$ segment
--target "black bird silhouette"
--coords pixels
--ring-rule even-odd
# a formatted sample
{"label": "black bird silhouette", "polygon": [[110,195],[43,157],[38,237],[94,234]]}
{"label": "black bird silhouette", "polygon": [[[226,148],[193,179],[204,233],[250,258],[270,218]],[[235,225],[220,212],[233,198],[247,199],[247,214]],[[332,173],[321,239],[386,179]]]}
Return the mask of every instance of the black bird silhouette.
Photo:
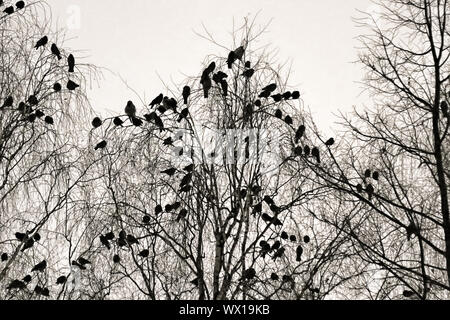
{"label": "black bird silhouette", "polygon": [[271,91],[262,91],[259,95],[258,97],[261,98],[266,98],[266,99],[270,97],[272,93]]}
{"label": "black bird silhouette", "polygon": [[53,43],[51,46],[51,52],[59,59],[57,60],[61,60],[62,58],[61,53],[59,49],[56,44]]}
{"label": "black bird silhouette", "polygon": [[273,92],[277,89],[277,84],[273,83],[263,88],[262,91],[266,91]]}
{"label": "black bird silhouette", "polygon": [[191,165],[186,166],[183,170],[187,172],[192,172],[194,170],[195,166],[194,164],[189,164]]}
{"label": "black bird silhouette", "polygon": [[224,79],[222,80],[220,81],[222,82],[220,82],[223,94],[224,97],[228,96],[228,82]]}
{"label": "black bird silhouette", "polygon": [[37,41],[36,46],[35,44],[35,49],[39,49],[41,47],[45,46],[48,42],[48,38],[49,37],[45,36],[43,37]]}
{"label": "black bird silhouette", "polygon": [[199,279],[197,278],[196,278],[192,280],[191,279],[190,283],[197,287],[199,283]]}
{"label": "black bird silhouette", "polygon": [[22,249],[21,248],[21,252],[23,252],[27,250],[28,249],[32,248],[34,245],[34,239],[30,238],[25,242],[25,243]]}
{"label": "black bird silhouette", "polygon": [[280,250],[279,248],[273,256],[273,260],[276,261],[277,258],[282,258],[284,255],[286,249],[284,248],[280,248]]}
{"label": "black bird silhouette", "polygon": [[174,174],[178,171],[174,168],[170,168],[168,169],[160,172],[169,176],[171,176],[176,175]]}
{"label": "black bird silhouette", "polygon": [[245,48],[242,46],[241,46],[234,51],[235,57],[236,59],[241,60],[242,60],[243,56],[245,52]]}
{"label": "black bird silhouette", "polygon": [[330,138],[325,144],[327,146],[332,146],[336,143],[335,142],[334,138]]}
{"label": "black bird silhouette", "polygon": [[79,257],[77,260],[77,262],[83,266],[90,264],[92,263],[88,260],[82,257]]}
{"label": "black bird silhouette", "polygon": [[251,68],[251,62],[250,61],[246,61],[245,64],[245,68]]}
{"label": "black bird silhouette", "polygon": [[380,180],[379,179],[379,172],[375,171],[374,173],[373,171],[372,178],[376,181]]}
{"label": "black bird silhouette", "polygon": [[143,250],[137,255],[143,258],[147,258],[149,255],[149,250],[147,249]]}
{"label": "black bird silhouette", "polygon": [[74,260],[72,261],[72,265],[77,267],[81,269],[79,270],[86,270],[86,267]]}
{"label": "black bird silhouette", "polygon": [[155,115],[154,121],[156,126],[159,128],[161,132],[164,130],[164,124],[162,120],[159,116]]}
{"label": "black bird silhouette", "polygon": [[75,56],[74,58],[73,54],[70,54],[67,59],[68,61],[69,72],[72,73],[74,72],[75,62]]}
{"label": "black bird silhouette", "polygon": [[185,86],[183,89],[183,93],[182,93],[184,101],[184,104],[187,104],[188,103],[188,99],[191,93],[191,88],[189,86]]}
{"label": "black bird silhouette", "polygon": [[449,109],[448,105],[446,101],[442,101],[440,106],[442,111],[443,115],[448,118],[449,116]]}
{"label": "black bird silhouette", "polygon": [[181,203],[179,202],[175,202],[172,206],[172,210],[176,210],[175,211],[179,209],[181,207]]}
{"label": "black bird silhouette", "polygon": [[10,6],[6,8],[2,11],[5,13],[9,15],[13,14],[14,12],[14,7],[12,6]]}
{"label": "black bird silhouette", "polygon": [[177,223],[178,222],[182,219],[186,218],[188,214],[188,213],[187,209],[184,209],[180,210],[180,211],[176,219]]}
{"label": "black bird silhouette", "polygon": [[263,258],[271,251],[271,247],[270,244],[265,241],[261,241],[260,243],[261,249],[261,254]]}
{"label": "black bird silhouette", "polygon": [[406,227],[407,235],[407,240],[410,241],[412,235],[417,235],[419,234],[419,230],[415,224],[416,223],[412,222]]}
{"label": "black bird silhouette", "polygon": [[296,132],[295,138],[295,142],[297,145],[302,137],[303,137],[306,130],[306,127],[304,125],[300,125]]}
{"label": "black bird silhouette", "polygon": [[41,293],[43,295],[41,296],[49,297],[50,295],[49,289],[48,288],[44,288]]}
{"label": "black bird silhouette", "polygon": [[263,213],[261,217],[263,220],[264,221],[268,223],[270,223],[271,222],[273,218],[269,215],[267,213]]}
{"label": "black bird silhouette", "polygon": [[319,163],[321,163],[320,152],[318,148],[316,147],[314,147],[311,152],[312,156],[316,158],[316,161]]}
{"label": "black bird silhouette", "polygon": [[18,232],[16,232],[15,235],[16,239],[22,242],[28,240],[28,235],[24,233]]}
{"label": "black bird silhouette", "polygon": [[134,117],[136,114],[136,108],[132,101],[128,101],[126,106],[125,109],[125,114],[129,116],[130,117]]}
{"label": "black bird silhouette", "polygon": [[47,266],[47,264],[46,260],[43,260],[43,261],[34,266],[31,270],[31,272],[36,272],[34,271],[43,272]]}
{"label": "black bird silhouette", "polygon": [[34,293],[38,294],[36,295],[41,295],[43,290],[43,288],[41,286],[37,285],[36,286],[34,289]]}
{"label": "black bird silhouette", "polygon": [[282,119],[283,115],[282,111],[279,109],[278,108],[275,112],[275,117],[276,117],[280,119]]}
{"label": "black bird silhouette", "polygon": [[281,242],[279,241],[277,241],[272,245],[271,250],[275,251],[279,249],[281,246]]}
{"label": "black bird silhouette", "polygon": [[103,122],[102,121],[99,117],[95,117],[92,121],[92,126],[95,128],[100,128],[98,127],[102,126]]}
{"label": "black bird silhouette", "polygon": [[293,120],[288,114],[285,118],[285,123],[291,126],[293,125]]}
{"label": "black bird silhouette", "polygon": [[301,245],[299,245],[296,250],[296,261],[299,262],[301,261],[301,258],[303,253],[303,249]]}
{"label": "black bird silhouette", "polygon": [[261,100],[256,100],[254,103],[257,108],[258,106],[258,108],[262,106],[262,104]]}
{"label": "black bird silhouette", "polygon": [[292,97],[292,93],[289,91],[286,92],[282,95],[283,99],[288,100]]}
{"label": "black bird silhouette", "polygon": [[67,277],[65,276],[60,276],[59,278],[58,276],[56,283],[57,285],[61,285],[65,283],[66,283],[67,279]]}
{"label": "black bird silhouette", "polygon": [[117,254],[113,256],[113,262],[117,264],[120,263],[121,259],[120,260],[119,254],[118,256]]}
{"label": "black bird silhouette", "polygon": [[117,126],[123,126],[124,123],[123,120],[122,121],[120,117],[116,117],[113,121],[114,125]]}
{"label": "black bird silhouette", "polygon": [[305,147],[304,145],[304,150],[305,156],[309,156],[311,154],[311,150],[309,146],[307,144]]}
{"label": "black bird silhouette", "polygon": [[25,288],[26,286],[26,284],[25,283],[21,281],[16,279],[17,280],[13,280],[8,286],[7,289],[10,290],[18,289],[20,290]]}
{"label": "black bird silhouette", "polygon": [[154,210],[155,211],[155,215],[158,215],[163,212],[163,209],[161,205],[157,205]]}
{"label": "black bird silhouette", "polygon": [[249,70],[245,70],[242,75],[243,76],[247,78],[251,78],[254,75],[255,71],[254,69],[247,69]]}
{"label": "black bird silhouette", "polygon": [[413,292],[409,290],[405,290],[403,291],[403,295],[405,298],[409,298],[415,295],[414,292]]}
{"label": "black bird silhouette", "polygon": [[110,241],[114,240],[115,236],[113,232],[110,232],[106,234],[105,237],[106,239]]}
{"label": "black bird silhouette", "polygon": [[1,108],[7,108],[12,107],[12,106],[14,102],[14,100],[12,96],[8,96],[5,100]]}
{"label": "black bird silhouette", "polygon": [[278,281],[279,280],[279,276],[275,273],[272,273],[271,276],[271,280],[274,281]]}
{"label": "black bird silhouette", "polygon": [[374,187],[370,184],[368,186],[367,184],[366,191],[369,197],[369,200],[371,200],[375,190],[374,191]]}
{"label": "black bird silhouette", "polygon": [[291,235],[289,239],[290,239],[291,242],[297,242],[297,237],[295,235]]}
{"label": "black bird silhouette", "polygon": [[45,115],[41,110],[37,110],[36,109],[35,114],[37,118],[41,118],[45,116]]}
{"label": "black bird silhouette", "polygon": [[1,257],[1,261],[4,262],[8,260],[8,254],[6,253],[2,253]]}
{"label": "black bird silhouette", "polygon": [[79,85],[73,81],[71,80],[69,80],[66,87],[67,87],[68,90],[72,91],[79,87]]}
{"label": "black bird silhouette", "polygon": [[30,95],[27,101],[31,106],[36,106],[39,102],[36,96],[34,95]]}
{"label": "black bird silhouette", "polygon": [[25,6],[25,2],[23,1],[20,1],[16,2],[16,8],[19,10],[23,9]]}
{"label": "black bird silhouette", "polygon": [[100,235],[100,240],[103,245],[109,250],[111,249],[111,248],[110,244],[108,240],[104,235]]}
{"label": "black bird silhouette", "polygon": [[256,270],[254,268],[250,268],[246,270],[243,273],[242,279],[243,278],[245,280],[253,280],[255,278],[256,274]]}
{"label": "black bird silhouette", "polygon": [[263,200],[269,205],[270,205],[274,204],[274,200],[269,196],[266,195]]}
{"label": "black bird silhouette", "polygon": [[165,95],[161,94],[159,95],[155,98],[154,98],[150,104],[151,107],[154,107],[156,105],[160,105],[162,103],[164,96]]}
{"label": "black bird silhouette", "polygon": [[213,63],[212,61],[206,70],[205,68],[205,71],[208,75],[214,72],[214,71],[216,67],[216,64],[213,60]]}
{"label": "black bird silhouette", "polygon": [[136,244],[140,243],[139,242],[133,235],[129,234],[126,236],[126,240],[130,246]]}
{"label": "black bird silhouette", "polygon": [[275,94],[277,95],[273,95],[271,96],[276,103],[280,102],[281,100],[282,102],[282,95],[280,94]]}
{"label": "black bird silhouette", "polygon": [[203,79],[202,79],[201,83],[203,87],[204,94],[204,98],[207,99],[209,96],[209,90],[211,89],[212,85],[212,84],[211,80],[209,76],[207,76]]}
{"label": "black bird silhouette", "polygon": [[262,212],[262,203],[259,203],[255,205],[253,209],[253,214],[260,213]]}
{"label": "black bird silhouette", "polygon": [[228,68],[228,69],[232,69],[232,67],[237,58],[236,59],[236,55],[234,51],[231,51],[228,56],[227,62]]}
{"label": "black bird silhouette", "polygon": [[303,240],[307,245],[310,241],[310,237],[306,235],[307,236],[304,236]]}
{"label": "black bird silhouette", "polygon": [[292,97],[291,98],[295,100],[299,99],[300,97],[300,93],[299,91],[295,91],[292,93]]}
{"label": "black bird silhouette", "polygon": [[37,117],[36,114],[30,114],[27,119],[30,123],[36,122],[35,121]]}
{"label": "black bird silhouette", "polygon": [[53,90],[56,92],[60,92],[62,89],[62,87],[60,83],[55,83],[53,86]]}
{"label": "black bird silhouette", "polygon": [[217,73],[213,75],[213,80],[216,84],[220,84],[222,80],[226,79],[227,77],[228,79],[228,75],[225,73],[221,71],[218,71]]}
{"label": "black bird silhouette", "polygon": [[289,237],[287,233],[283,231],[281,234],[281,239],[286,240],[288,240]]}
{"label": "black bird silhouette", "polygon": [[172,137],[170,137],[166,138],[163,142],[163,145],[168,146],[173,145],[174,142]]}
{"label": "black bird silhouette", "polygon": [[142,220],[143,223],[145,224],[149,224],[151,220],[151,217],[149,215],[145,215]]}
{"label": "black bird silhouette", "polygon": [[28,284],[29,283],[33,280],[32,279],[31,275],[26,275],[22,280],[26,283]]}
{"label": "black bird silhouette", "polygon": [[134,126],[139,127],[143,125],[143,121],[140,119],[136,117],[131,117],[131,122]]}
{"label": "black bird silhouette", "polygon": [[184,186],[178,190],[182,193],[187,193],[191,191],[192,190],[192,186],[188,185]]}
{"label": "black bird silhouette", "polygon": [[107,145],[107,142],[104,140],[102,141],[95,146],[94,150],[105,149]]}
{"label": "black bird silhouette", "polygon": [[362,193],[363,191],[363,186],[360,184],[359,183],[356,187],[358,193]]}
{"label": "black bird silhouette", "polygon": [[190,184],[190,183],[192,179],[192,173],[188,173],[188,174],[184,176],[180,184],[180,188],[186,185]]}
{"label": "black bird silhouette", "polygon": [[370,178],[371,176],[371,170],[369,169],[367,169],[364,174],[365,178]]}

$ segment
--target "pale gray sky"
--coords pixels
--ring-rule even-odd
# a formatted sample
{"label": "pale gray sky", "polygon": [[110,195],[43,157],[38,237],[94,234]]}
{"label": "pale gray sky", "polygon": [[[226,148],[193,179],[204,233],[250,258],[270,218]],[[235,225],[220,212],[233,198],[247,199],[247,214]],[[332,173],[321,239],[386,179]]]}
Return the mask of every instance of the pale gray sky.
{"label": "pale gray sky", "polygon": [[[47,0],[52,8],[54,21],[61,27],[70,27],[67,46],[83,51],[87,62],[109,69],[121,75],[133,89],[149,101],[164,88],[157,74],[165,81],[170,82],[171,78],[178,82],[184,78],[182,74],[197,75],[204,57],[209,54],[228,54],[217,47],[196,35],[194,31],[202,31],[202,22],[223,44],[231,44],[230,33],[234,19],[240,25],[246,15],[255,14],[261,10],[258,21],[262,24],[273,18],[269,31],[261,41],[279,49],[279,61],[292,60],[293,71],[290,84],[297,86],[303,94],[304,103],[311,108],[321,129],[326,131],[336,118],[331,115],[339,110],[350,110],[352,106],[370,102],[361,95],[361,86],[355,82],[362,80],[361,66],[351,63],[357,59],[356,37],[362,32],[351,19],[359,15],[356,9],[373,11],[370,0],[348,0],[344,1],[330,0],[250,0],[242,1],[193,0],[189,1],[169,0],[135,0],[129,1],[93,0]],[[94,109],[122,110],[127,100],[137,98],[118,77],[105,73],[106,78],[89,92]]]}

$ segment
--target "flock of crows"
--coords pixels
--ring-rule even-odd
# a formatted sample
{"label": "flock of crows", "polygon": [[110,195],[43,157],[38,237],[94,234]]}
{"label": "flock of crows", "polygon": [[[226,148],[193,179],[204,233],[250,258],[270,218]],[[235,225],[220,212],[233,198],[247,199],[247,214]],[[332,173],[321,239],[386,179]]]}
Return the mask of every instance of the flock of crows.
{"label": "flock of crows", "polygon": [[[18,1],[17,3],[16,1],[15,8],[13,5],[6,7],[3,11],[6,15],[10,15],[17,11],[24,9],[25,6],[25,2],[23,1]],[[2,6],[4,5],[4,1],[2,0],[0,0],[0,6]]]}

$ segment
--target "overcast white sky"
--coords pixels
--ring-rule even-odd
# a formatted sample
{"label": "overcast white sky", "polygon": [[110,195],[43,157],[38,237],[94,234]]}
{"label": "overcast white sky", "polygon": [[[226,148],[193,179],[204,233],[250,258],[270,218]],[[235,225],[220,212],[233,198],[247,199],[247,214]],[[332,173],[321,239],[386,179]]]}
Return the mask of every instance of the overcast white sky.
{"label": "overcast white sky", "polygon": [[[359,14],[356,9],[373,10],[370,0],[348,0],[344,1],[330,0],[248,0],[242,1],[193,0],[189,1],[171,0],[133,0],[129,1],[105,0],[47,0],[52,8],[54,21],[61,27],[72,27],[68,34],[70,39],[66,45],[83,51],[84,61],[112,70],[126,79],[129,85],[148,101],[161,92],[163,87],[158,74],[167,82],[172,78],[178,82],[184,78],[182,74],[197,75],[204,57],[209,54],[228,54],[219,48],[197,36],[194,31],[201,31],[203,23],[224,44],[231,44],[230,34],[234,17],[236,23],[241,23],[246,15],[255,14],[261,10],[258,21],[262,24],[273,18],[269,31],[261,40],[280,50],[279,61],[292,60],[293,72],[290,85],[297,86],[303,94],[304,103],[311,108],[321,129],[327,131],[336,118],[332,114],[340,110],[349,110],[353,105],[370,104],[366,97],[360,95],[361,87],[356,82],[362,79],[361,66],[351,63],[357,59],[357,42],[355,38],[362,32],[351,19]],[[90,96],[94,109],[122,110],[129,99],[138,99],[117,76],[105,72],[106,78],[91,90]]]}

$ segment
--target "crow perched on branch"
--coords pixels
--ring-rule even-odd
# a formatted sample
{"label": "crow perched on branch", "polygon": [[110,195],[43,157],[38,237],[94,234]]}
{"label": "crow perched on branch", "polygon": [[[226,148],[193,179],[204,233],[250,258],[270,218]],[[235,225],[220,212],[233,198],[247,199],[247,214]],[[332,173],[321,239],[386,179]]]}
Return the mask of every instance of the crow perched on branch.
{"label": "crow perched on branch", "polygon": [[74,72],[75,62],[75,56],[74,58],[73,54],[70,54],[67,59],[68,61],[69,73],[73,73]]}
{"label": "crow perched on branch", "polygon": [[45,36],[43,37],[37,41],[36,46],[35,44],[35,48],[36,50],[40,48],[41,47],[45,46],[48,42],[48,38],[49,37]]}
{"label": "crow perched on branch", "polygon": [[59,59],[57,60],[61,60],[62,58],[61,53],[59,49],[55,43],[54,42],[51,46],[51,52]]}

